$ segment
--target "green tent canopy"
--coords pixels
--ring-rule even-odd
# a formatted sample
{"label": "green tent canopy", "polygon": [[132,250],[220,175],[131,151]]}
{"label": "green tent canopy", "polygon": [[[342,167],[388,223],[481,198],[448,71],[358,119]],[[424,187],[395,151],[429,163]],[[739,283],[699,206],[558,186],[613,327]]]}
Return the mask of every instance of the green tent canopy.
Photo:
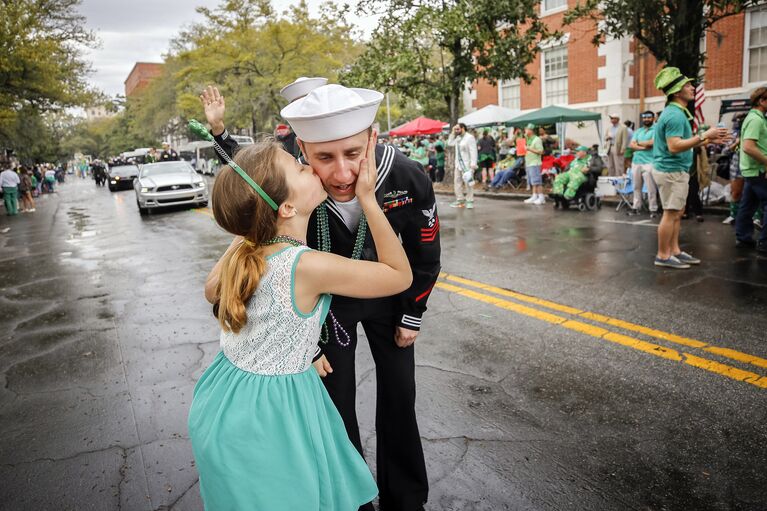
{"label": "green tent canopy", "polygon": [[597,121],[601,120],[601,114],[588,111],[566,108],[552,105],[514,118],[506,123],[508,126],[519,127],[523,127],[530,123],[538,126],[570,122],[591,121],[589,120]]}
{"label": "green tent canopy", "polygon": [[558,137],[561,142],[560,148],[563,148],[566,140],[567,123],[574,122],[591,121],[595,121],[600,146],[603,139],[602,133],[601,114],[595,112],[566,108],[552,105],[517,117],[512,119],[505,124],[508,126],[519,127],[523,127],[528,124],[532,124],[537,126],[555,124]]}

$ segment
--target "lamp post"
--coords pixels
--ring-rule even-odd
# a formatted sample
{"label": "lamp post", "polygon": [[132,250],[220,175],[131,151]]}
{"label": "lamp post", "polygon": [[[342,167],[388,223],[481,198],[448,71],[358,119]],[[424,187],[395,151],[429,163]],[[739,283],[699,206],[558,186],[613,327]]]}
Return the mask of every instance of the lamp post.
{"label": "lamp post", "polygon": [[390,105],[389,92],[387,89],[386,95],[386,99],[387,119],[387,131],[391,131],[391,124]]}

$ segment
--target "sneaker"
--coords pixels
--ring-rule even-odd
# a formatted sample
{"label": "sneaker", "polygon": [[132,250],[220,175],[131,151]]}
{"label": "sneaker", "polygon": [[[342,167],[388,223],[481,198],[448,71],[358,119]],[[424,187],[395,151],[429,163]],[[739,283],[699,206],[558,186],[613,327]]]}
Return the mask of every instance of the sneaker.
{"label": "sneaker", "polygon": [[527,199],[523,201],[526,204],[533,204],[537,199],[537,195],[533,195]]}
{"label": "sneaker", "polygon": [[756,248],[756,242],[752,239],[747,239],[743,240],[737,239],[735,244],[736,248],[742,248],[749,249]]}
{"label": "sneaker", "polygon": [[651,212],[650,215],[650,219],[654,219],[658,218],[659,214],[658,216],[657,212]]}
{"label": "sneaker", "polygon": [[733,223],[735,219],[731,216],[728,216],[722,223],[726,225],[729,225]]}
{"label": "sneaker", "polygon": [[635,216],[640,215],[640,211],[634,208],[630,208],[627,212],[628,215],[631,216]]}
{"label": "sneaker", "polygon": [[655,258],[654,263],[655,266],[672,268],[677,269],[689,269],[690,265],[682,262],[674,256],[672,256],[667,259],[662,259],[658,257]]}
{"label": "sneaker", "polygon": [[449,206],[455,208],[461,208],[465,206],[465,201],[463,200],[457,200],[455,201],[450,203]]}
{"label": "sneaker", "polygon": [[696,215],[696,217],[695,218],[698,223],[700,223],[704,222],[704,217],[701,215]]}
{"label": "sneaker", "polygon": [[691,265],[697,265],[701,263],[700,259],[696,258],[685,252],[681,252],[675,255],[676,258],[683,263]]}
{"label": "sneaker", "polygon": [[465,204],[466,209],[473,209],[474,207],[473,201],[466,201]]}
{"label": "sneaker", "polygon": [[536,200],[532,202],[532,204],[537,205],[543,205],[546,203],[546,199],[544,195],[540,194]]}
{"label": "sneaker", "polygon": [[36,208],[32,208],[27,211],[31,212],[35,212],[36,210]]}
{"label": "sneaker", "polygon": [[760,230],[763,228],[763,224],[761,220],[759,219],[754,219],[753,222],[754,227],[759,230]]}

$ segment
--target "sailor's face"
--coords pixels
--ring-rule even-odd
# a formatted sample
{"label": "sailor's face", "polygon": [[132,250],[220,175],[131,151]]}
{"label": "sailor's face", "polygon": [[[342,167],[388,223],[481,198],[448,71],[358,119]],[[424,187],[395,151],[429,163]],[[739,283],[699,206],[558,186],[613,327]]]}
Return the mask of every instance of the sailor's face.
{"label": "sailor's face", "polygon": [[328,194],[336,201],[345,202],[352,200],[355,196],[355,186],[361,161],[364,157],[368,139],[368,129],[355,135],[339,140],[317,143],[306,143],[299,141],[304,156],[322,182]]}
{"label": "sailor's face", "polygon": [[290,202],[302,213],[308,216],[327,196],[320,180],[309,165],[302,164],[291,155],[285,151],[280,151],[277,158],[279,166],[284,169],[290,193]]}

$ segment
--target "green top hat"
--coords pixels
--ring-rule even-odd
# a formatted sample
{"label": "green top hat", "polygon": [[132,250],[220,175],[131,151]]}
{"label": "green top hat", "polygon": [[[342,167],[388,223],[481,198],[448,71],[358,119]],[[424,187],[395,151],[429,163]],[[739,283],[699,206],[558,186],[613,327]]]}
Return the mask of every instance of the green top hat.
{"label": "green top hat", "polygon": [[590,149],[587,146],[581,145],[577,147],[576,146],[576,151],[587,151]]}
{"label": "green top hat", "polygon": [[529,129],[533,130],[535,129],[535,125],[531,123],[528,123],[525,127],[525,129]]}
{"label": "green top hat", "polygon": [[668,96],[678,92],[689,82],[693,82],[692,78],[685,77],[677,67],[666,67],[657,74],[654,80],[654,84],[656,88],[662,91],[664,95]]}

